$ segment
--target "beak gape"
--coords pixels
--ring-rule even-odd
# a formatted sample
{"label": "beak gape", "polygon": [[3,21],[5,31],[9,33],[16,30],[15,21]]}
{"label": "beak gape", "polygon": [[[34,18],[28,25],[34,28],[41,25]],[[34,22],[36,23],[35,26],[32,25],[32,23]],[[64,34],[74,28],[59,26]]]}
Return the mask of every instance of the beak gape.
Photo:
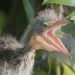
{"label": "beak gape", "polygon": [[[47,44],[46,44],[46,46],[45,46],[47,51],[51,51],[52,48],[53,50],[59,51],[65,54],[65,55],[67,55],[67,56],[71,57],[68,51],[58,37],[55,35],[55,31],[57,27],[65,25],[71,22],[67,20],[60,20],[53,23],[48,29],[43,32],[42,34],[42,37],[45,40]],[[47,47],[46,46],[47,46]],[[50,49],[51,48],[51,49]]]}

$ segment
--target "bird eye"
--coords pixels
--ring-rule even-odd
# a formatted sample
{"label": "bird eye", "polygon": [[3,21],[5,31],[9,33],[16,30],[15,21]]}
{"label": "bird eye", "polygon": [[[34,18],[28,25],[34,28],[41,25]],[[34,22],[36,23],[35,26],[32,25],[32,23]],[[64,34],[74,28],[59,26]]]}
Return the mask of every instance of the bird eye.
{"label": "bird eye", "polygon": [[47,24],[43,24],[43,25],[46,29],[47,25]]}
{"label": "bird eye", "polygon": [[43,25],[45,28],[49,26],[50,26],[50,22],[46,21],[48,22],[44,22]]}

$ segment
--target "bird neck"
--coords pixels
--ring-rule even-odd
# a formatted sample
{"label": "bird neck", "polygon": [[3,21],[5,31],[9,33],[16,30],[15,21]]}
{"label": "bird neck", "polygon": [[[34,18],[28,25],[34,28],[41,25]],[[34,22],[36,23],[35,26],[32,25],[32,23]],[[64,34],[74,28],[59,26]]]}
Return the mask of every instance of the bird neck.
{"label": "bird neck", "polygon": [[38,49],[41,49],[41,44],[40,46],[36,40],[36,39],[37,34],[36,36],[35,31],[34,27],[35,29],[34,25],[35,27],[34,23],[35,25],[34,21],[32,24],[28,25],[27,30],[25,30],[25,33],[24,31],[22,38],[21,36],[20,44],[21,42],[24,46],[22,50],[21,51],[22,53],[21,54],[25,55],[25,53],[32,51],[34,51]]}

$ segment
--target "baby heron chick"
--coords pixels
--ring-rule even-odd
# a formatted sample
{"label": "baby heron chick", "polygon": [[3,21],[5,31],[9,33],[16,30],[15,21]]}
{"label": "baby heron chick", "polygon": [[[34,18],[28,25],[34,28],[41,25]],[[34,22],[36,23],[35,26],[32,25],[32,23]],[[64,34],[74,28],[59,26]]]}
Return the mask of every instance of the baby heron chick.
{"label": "baby heron chick", "polygon": [[55,10],[50,9],[46,9],[43,11],[39,12],[37,17],[34,20],[28,27],[26,31],[24,33],[19,43],[15,38],[14,38],[10,36],[2,36],[0,39],[0,75],[31,75],[32,73],[33,66],[34,64],[35,50],[42,49],[50,52],[53,51],[59,51],[63,53],[68,56],[70,56],[70,55],[65,47],[60,40],[56,37],[55,32],[56,28],[60,26],[62,26],[70,22],[66,20],[59,20],[58,15],[53,11]]}

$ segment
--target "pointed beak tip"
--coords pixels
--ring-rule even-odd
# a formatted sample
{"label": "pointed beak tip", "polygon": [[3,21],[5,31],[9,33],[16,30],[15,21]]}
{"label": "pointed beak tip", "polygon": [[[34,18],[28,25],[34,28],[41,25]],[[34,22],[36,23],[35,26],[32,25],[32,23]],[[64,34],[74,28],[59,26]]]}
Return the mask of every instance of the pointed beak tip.
{"label": "pointed beak tip", "polygon": [[62,53],[65,54],[68,58],[72,59],[72,55],[71,57],[70,53]]}
{"label": "pointed beak tip", "polygon": [[71,60],[72,58],[72,56],[68,56],[70,57]]}
{"label": "pointed beak tip", "polygon": [[67,56],[71,59],[72,59],[72,57],[69,52]]}

